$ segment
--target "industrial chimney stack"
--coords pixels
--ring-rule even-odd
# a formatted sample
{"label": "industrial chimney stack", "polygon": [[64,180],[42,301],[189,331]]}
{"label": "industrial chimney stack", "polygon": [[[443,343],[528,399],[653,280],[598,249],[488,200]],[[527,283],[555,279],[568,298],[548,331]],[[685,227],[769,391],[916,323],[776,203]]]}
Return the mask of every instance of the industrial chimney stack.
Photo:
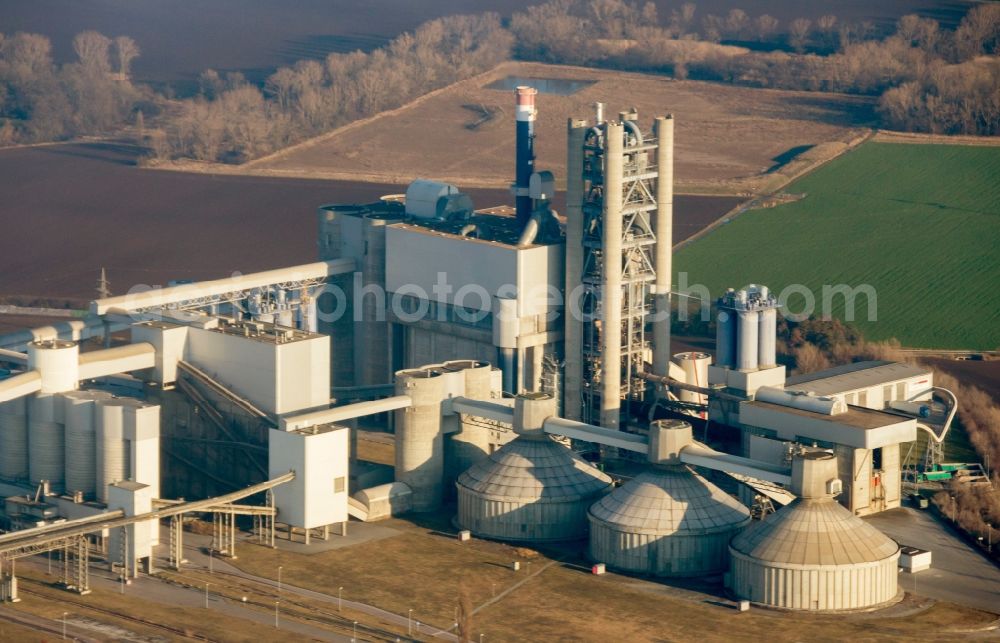
{"label": "industrial chimney stack", "polygon": [[514,192],[515,196],[516,219],[520,230],[525,228],[532,214],[532,199],[530,195],[530,182],[534,167],[535,158],[534,151],[534,123],[536,118],[535,101],[537,90],[531,87],[520,86],[515,89],[516,99],[516,167]]}

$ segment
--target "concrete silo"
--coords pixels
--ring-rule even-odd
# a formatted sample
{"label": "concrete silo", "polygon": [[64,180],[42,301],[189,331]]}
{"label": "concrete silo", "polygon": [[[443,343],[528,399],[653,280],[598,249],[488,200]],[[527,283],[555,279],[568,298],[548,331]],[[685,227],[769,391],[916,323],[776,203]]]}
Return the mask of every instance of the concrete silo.
{"label": "concrete silo", "polygon": [[611,488],[611,479],[565,446],[543,432],[542,425],[545,419],[554,415],[555,400],[546,394],[533,393],[520,396],[516,399],[514,427],[518,437],[461,475],[456,484],[458,492],[458,525],[480,536],[505,540],[535,542],[571,540],[585,536],[587,508],[598,498]]}
{"label": "concrete silo", "polygon": [[[491,435],[491,424],[485,419],[463,414],[460,419],[458,432],[451,434],[446,445],[448,482],[453,483],[462,472],[488,457],[493,441]],[[500,396],[499,390],[494,391],[492,380],[492,366],[487,362],[472,360],[457,360],[444,363],[445,369],[460,372],[464,378],[464,397],[473,400],[489,400]]]}
{"label": "concrete silo", "polygon": [[396,411],[396,448],[395,461],[396,481],[406,483],[412,490],[412,509],[418,512],[435,510],[440,506],[442,498],[442,480],[444,472],[444,456],[441,403],[445,395],[446,385],[450,379],[438,368],[426,368],[402,370],[396,373],[396,394],[409,396],[412,400],[412,406]]}
{"label": "concrete silo", "polygon": [[28,435],[27,412],[27,398],[22,397],[0,404],[0,478],[7,480],[24,480],[28,478]]}
{"label": "concrete silo", "polygon": [[589,510],[590,532],[590,557],[615,569],[658,576],[697,576],[723,572],[728,568],[729,557],[727,549],[730,539],[751,521],[748,509],[679,460],[679,450],[692,442],[691,424],[676,420],[660,420],[651,425],[649,458],[654,465],[595,503]]}
{"label": "concrete silo", "polygon": [[833,499],[840,490],[836,456],[827,452],[812,452],[795,456],[792,470],[792,490],[798,497],[795,501],[738,535],[729,546],[732,562],[731,588],[738,597],[774,607],[799,610],[845,610],[867,608],[887,603],[897,596],[897,566],[899,546],[875,528],[856,517]]}
{"label": "concrete silo", "polygon": [[64,393],[62,399],[65,430],[65,488],[67,493],[81,492],[87,500],[93,498],[96,492],[96,402],[103,400],[110,400],[113,396],[109,393],[102,391],[81,390]]}

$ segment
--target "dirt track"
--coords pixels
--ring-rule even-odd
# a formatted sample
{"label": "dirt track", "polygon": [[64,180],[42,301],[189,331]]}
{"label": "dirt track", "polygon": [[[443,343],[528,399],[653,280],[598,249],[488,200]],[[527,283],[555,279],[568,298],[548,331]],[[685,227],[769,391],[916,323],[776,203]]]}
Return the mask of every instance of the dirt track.
{"label": "dirt track", "polygon": [[[626,109],[637,106],[643,127],[648,127],[654,115],[673,113],[676,120],[676,178],[679,191],[742,193],[759,188],[768,174],[810,148],[828,141],[850,139],[873,121],[873,102],[868,98],[819,93],[766,90],[694,81],[677,81],[661,76],[562,66],[509,62],[486,74],[432,93],[399,109],[348,126],[235,170],[263,175],[392,181],[406,181],[418,176],[433,176],[464,185],[499,187],[510,182],[515,146],[511,91],[486,88],[493,81],[510,75],[525,78],[558,78],[596,81],[571,96],[540,94],[537,99],[536,150],[538,157],[537,167],[554,171],[559,181],[565,178],[566,117],[593,118],[593,103],[604,100],[609,118]],[[478,124],[484,111],[494,117]]]}

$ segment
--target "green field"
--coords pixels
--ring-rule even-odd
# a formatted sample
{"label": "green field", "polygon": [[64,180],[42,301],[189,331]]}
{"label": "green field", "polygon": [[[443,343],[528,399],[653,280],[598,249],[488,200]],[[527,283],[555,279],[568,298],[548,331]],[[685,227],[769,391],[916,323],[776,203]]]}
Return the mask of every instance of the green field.
{"label": "green field", "polygon": [[[1000,346],[1000,147],[867,143],[785,188],[788,194],[805,194],[803,199],[772,208],[749,211],[676,252],[675,270],[687,272],[687,283],[706,285],[714,298],[725,288],[760,282],[778,293],[791,284],[802,284],[814,293],[819,314],[824,285],[872,286],[877,294],[877,316],[869,321],[866,297],[858,296],[854,321],[871,341],[897,338],[907,347],[992,350]],[[832,315],[844,319],[844,296],[833,297]],[[788,297],[789,311],[802,311],[805,298],[795,295]]]}

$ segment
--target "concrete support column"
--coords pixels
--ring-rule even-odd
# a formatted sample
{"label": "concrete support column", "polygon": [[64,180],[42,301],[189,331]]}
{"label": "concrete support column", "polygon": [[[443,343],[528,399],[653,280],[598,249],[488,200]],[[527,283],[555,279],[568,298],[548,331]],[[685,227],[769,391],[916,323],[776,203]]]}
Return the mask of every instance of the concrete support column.
{"label": "concrete support column", "polygon": [[358,385],[370,385],[383,384],[391,380],[390,352],[391,336],[390,324],[386,321],[385,280],[386,256],[385,252],[386,226],[398,220],[370,216],[365,218],[363,227],[365,251],[362,263],[361,323],[356,325],[359,341],[355,353]]}
{"label": "concrete support column", "polygon": [[621,386],[622,298],[622,251],[623,147],[624,126],[619,122],[608,122],[604,163],[603,228],[603,255],[602,296],[603,302],[601,335],[602,353],[601,396],[601,426],[615,429],[619,428]]}
{"label": "concrete support column", "polygon": [[655,256],[655,267],[656,277],[654,298],[656,319],[653,324],[654,351],[653,356],[653,373],[659,375],[668,375],[671,354],[670,343],[671,334],[670,330],[672,266],[673,172],[673,146],[674,124],[672,115],[656,118],[655,124],[657,143],[656,161],[657,165],[656,201],[657,205],[653,226],[657,241]]}
{"label": "concrete support column", "polygon": [[567,418],[579,421],[581,417],[582,401],[582,358],[583,324],[580,318],[582,288],[583,234],[583,221],[582,204],[584,195],[583,164],[583,148],[588,122],[580,119],[569,119],[568,126],[566,209],[565,296],[566,305],[564,310],[565,330],[564,350],[565,354],[564,381],[564,413]]}

